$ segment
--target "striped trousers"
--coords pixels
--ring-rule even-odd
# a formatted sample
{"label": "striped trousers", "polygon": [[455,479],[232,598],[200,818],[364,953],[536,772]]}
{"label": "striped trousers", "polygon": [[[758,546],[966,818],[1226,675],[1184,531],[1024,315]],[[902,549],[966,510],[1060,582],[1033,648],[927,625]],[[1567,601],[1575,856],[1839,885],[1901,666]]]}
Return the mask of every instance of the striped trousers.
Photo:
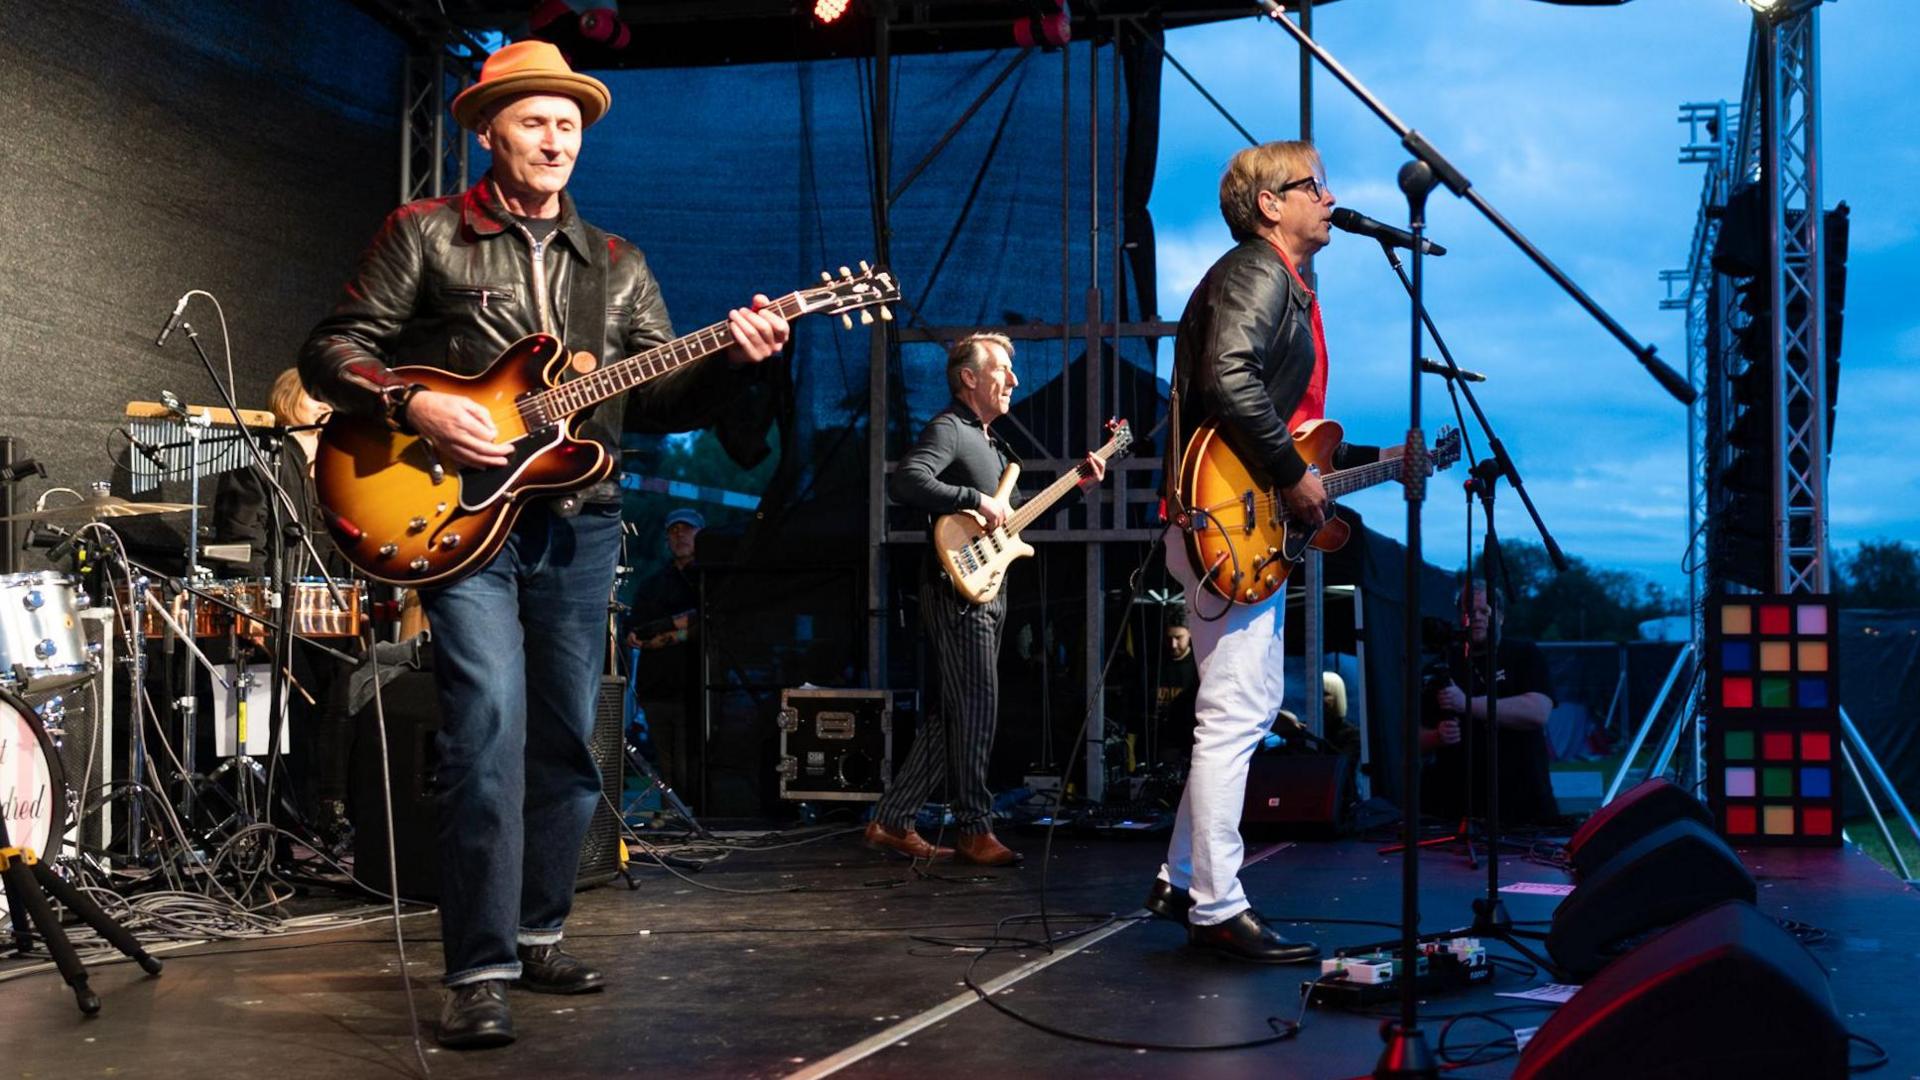
{"label": "striped trousers", "polygon": [[923,626],[931,641],[936,658],[940,691],[937,710],[926,710],[909,755],[875,810],[875,818],[887,827],[903,830],[912,826],[917,812],[944,778],[958,831],[963,835],[991,833],[991,793],[986,776],[998,712],[998,654],[1007,611],[1004,591],[986,605],[975,605],[962,598],[942,575],[923,576],[919,595]]}

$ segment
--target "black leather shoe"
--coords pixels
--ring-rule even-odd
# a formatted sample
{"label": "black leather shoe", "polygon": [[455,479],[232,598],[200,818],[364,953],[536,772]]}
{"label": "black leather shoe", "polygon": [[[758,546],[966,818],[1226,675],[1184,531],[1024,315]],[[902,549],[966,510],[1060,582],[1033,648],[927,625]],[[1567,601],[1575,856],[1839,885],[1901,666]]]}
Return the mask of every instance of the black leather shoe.
{"label": "black leather shoe", "polygon": [[1187,926],[1193,901],[1189,890],[1173,886],[1167,881],[1156,879],[1143,905],[1149,911],[1157,916]]}
{"label": "black leather shoe", "polygon": [[535,992],[553,994],[583,994],[601,990],[604,985],[602,973],[583,961],[562,951],[558,944],[531,946],[522,944],[516,948],[522,967],[522,974],[518,984],[524,989]]}
{"label": "black leather shoe", "polygon": [[1320,949],[1312,943],[1287,941],[1274,930],[1253,910],[1249,909],[1222,923],[1210,925],[1190,925],[1188,929],[1189,944],[1214,951],[1233,958],[1257,963],[1278,964],[1305,963],[1319,958]]}
{"label": "black leather shoe", "polygon": [[482,1049],[503,1046],[513,1042],[515,1038],[510,1010],[507,1001],[504,980],[485,980],[454,987],[441,1015],[437,1039],[441,1045],[451,1049]]}

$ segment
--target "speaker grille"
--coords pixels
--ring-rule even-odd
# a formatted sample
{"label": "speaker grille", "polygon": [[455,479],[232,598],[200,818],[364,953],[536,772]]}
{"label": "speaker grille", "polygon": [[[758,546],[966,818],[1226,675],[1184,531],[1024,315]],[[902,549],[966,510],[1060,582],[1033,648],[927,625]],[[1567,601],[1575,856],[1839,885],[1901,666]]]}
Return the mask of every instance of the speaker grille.
{"label": "speaker grille", "polygon": [[624,677],[604,677],[601,682],[592,741],[592,754],[601,774],[604,797],[597,807],[583,842],[578,875],[578,886],[584,888],[606,883],[618,873],[620,826],[614,807],[619,807],[623,794],[625,776],[624,741]]}

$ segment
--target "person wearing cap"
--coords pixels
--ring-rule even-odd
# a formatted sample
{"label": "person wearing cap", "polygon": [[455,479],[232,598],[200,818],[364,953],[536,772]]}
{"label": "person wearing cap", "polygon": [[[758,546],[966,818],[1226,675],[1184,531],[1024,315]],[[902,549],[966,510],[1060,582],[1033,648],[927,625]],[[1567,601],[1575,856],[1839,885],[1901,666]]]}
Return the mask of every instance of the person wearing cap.
{"label": "person wearing cap", "polygon": [[693,767],[688,733],[698,708],[698,622],[699,588],[695,566],[697,538],[705,523],[700,512],[684,507],[667,514],[663,534],[671,561],[637,587],[625,641],[641,653],[634,670],[635,697],[644,712],[657,763],[671,784],[684,789],[691,783]]}
{"label": "person wearing cap", "polygon": [[[602,789],[589,744],[604,652],[605,616],[620,544],[619,488],[608,483],[527,508],[496,558],[453,585],[421,592],[434,631],[439,705],[441,915],[448,997],[437,1035],[442,1044],[457,1048],[497,1047],[514,1039],[506,987],[564,995],[601,989],[602,974],[561,948],[583,837]],[[496,467],[509,458],[485,409],[464,396],[428,391],[392,374],[389,365],[421,363],[473,375],[520,337],[543,331],[563,340],[573,376],[674,337],[659,284],[637,247],[582,220],[566,189],[587,129],[609,111],[611,96],[604,83],[573,71],[551,43],[524,40],[498,50],[451,106],[454,117],[492,155],[488,173],[462,194],[413,202],[388,215],[333,308],[313,330],[300,355],[300,374],[314,396],[345,412],[381,415],[395,428],[425,437],[448,467]],[[642,384],[631,394],[576,417],[577,430],[616,451],[621,430],[684,431],[707,424],[788,340],[787,324],[758,296],[727,318],[735,342],[729,349]]]}

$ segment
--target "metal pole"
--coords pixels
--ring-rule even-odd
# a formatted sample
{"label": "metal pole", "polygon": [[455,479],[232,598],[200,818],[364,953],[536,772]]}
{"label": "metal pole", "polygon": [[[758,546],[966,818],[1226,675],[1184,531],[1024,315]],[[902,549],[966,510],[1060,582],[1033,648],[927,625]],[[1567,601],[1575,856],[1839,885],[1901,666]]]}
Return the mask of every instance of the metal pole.
{"label": "metal pole", "polygon": [[[879,689],[887,680],[885,640],[885,493],[889,390],[887,320],[876,320],[870,333],[868,465],[868,553],[866,583],[867,620],[866,687]],[[876,9],[872,131],[874,154],[872,193],[876,258],[881,266],[890,266],[890,210],[886,196],[890,188],[890,9],[881,5]]]}
{"label": "metal pole", "polygon": [[1618,772],[1604,794],[1601,803],[1602,807],[1607,804],[1619,793],[1632,767],[1633,761],[1664,708],[1667,701],[1682,672],[1686,670],[1693,655],[1693,645],[1689,643],[1680,650],[1668,675],[1631,742]]}
{"label": "metal pole", "polygon": [[[1099,284],[1101,229],[1099,207],[1100,123],[1098,42],[1090,40],[1088,50],[1089,273],[1089,284],[1086,294],[1085,348],[1085,443],[1089,448],[1099,445],[1100,419],[1098,414],[1105,361],[1102,350],[1103,298]],[[1086,627],[1083,643],[1084,680],[1089,716],[1086,733],[1086,790],[1089,801],[1100,802],[1104,797],[1104,695],[1102,663],[1105,622],[1102,545],[1089,541],[1084,550],[1084,596]],[[1097,528],[1103,513],[1102,490],[1096,487],[1086,490],[1085,506],[1090,526]]]}
{"label": "metal pole", "polygon": [[[0,537],[4,542],[4,551],[0,553],[0,573],[12,574],[18,571],[20,543],[18,534],[19,522],[13,520],[16,510],[16,484],[5,483],[0,485],[0,513],[6,517],[4,532]],[[10,466],[16,462],[17,442],[12,436],[0,436],[0,466]]]}

